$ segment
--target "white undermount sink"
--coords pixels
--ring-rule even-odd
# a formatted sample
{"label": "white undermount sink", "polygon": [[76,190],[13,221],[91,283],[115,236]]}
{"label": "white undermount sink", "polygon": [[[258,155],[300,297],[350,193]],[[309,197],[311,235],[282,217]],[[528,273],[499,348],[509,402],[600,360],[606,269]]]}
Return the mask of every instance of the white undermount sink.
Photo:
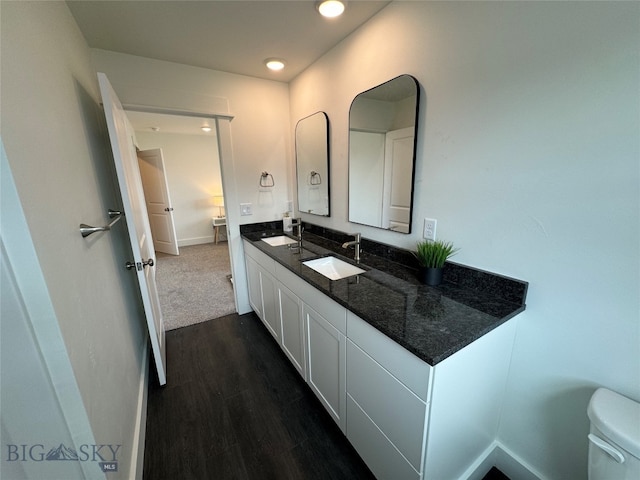
{"label": "white undermount sink", "polygon": [[338,280],[366,272],[365,270],[332,256],[329,256],[303,262],[304,265],[314,270],[332,280]]}
{"label": "white undermount sink", "polygon": [[297,241],[287,236],[282,235],[278,236],[262,238],[261,240],[267,243],[272,246],[279,246],[297,243]]}

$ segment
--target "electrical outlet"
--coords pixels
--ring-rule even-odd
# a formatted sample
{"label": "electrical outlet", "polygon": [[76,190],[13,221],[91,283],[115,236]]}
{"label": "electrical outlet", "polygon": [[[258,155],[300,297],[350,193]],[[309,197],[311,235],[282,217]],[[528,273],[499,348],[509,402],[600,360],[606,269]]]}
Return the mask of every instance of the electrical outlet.
{"label": "electrical outlet", "polygon": [[437,219],[424,218],[424,223],[423,238],[430,240],[435,241],[436,237],[436,233]]}
{"label": "electrical outlet", "polygon": [[240,204],[241,210],[241,216],[247,216],[252,215],[252,204],[250,203],[242,203]]}

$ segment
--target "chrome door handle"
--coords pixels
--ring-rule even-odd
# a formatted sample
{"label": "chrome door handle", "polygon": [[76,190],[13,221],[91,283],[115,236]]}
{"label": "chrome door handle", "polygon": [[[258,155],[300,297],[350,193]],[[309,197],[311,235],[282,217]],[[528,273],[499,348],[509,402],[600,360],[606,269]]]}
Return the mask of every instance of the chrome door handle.
{"label": "chrome door handle", "polygon": [[153,258],[149,258],[147,261],[137,262],[136,263],[132,262],[126,262],[125,266],[127,270],[129,270],[135,268],[139,271],[143,269],[144,267],[148,266],[152,267],[154,266],[154,262]]}
{"label": "chrome door handle", "polygon": [[173,207],[166,207],[164,210],[164,211],[169,212],[174,210]]}

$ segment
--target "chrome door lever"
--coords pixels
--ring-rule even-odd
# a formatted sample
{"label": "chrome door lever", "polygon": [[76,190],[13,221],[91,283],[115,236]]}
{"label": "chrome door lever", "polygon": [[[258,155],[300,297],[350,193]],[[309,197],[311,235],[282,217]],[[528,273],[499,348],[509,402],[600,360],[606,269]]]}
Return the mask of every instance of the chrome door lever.
{"label": "chrome door lever", "polygon": [[123,216],[122,212],[109,209],[108,212],[109,218],[113,219],[109,224],[104,226],[98,227],[91,226],[83,223],[79,226],[82,237],[84,238],[94,233],[102,231],[109,231]]}
{"label": "chrome door lever", "polygon": [[137,262],[126,262],[125,266],[127,270],[131,270],[131,269],[135,268],[139,271],[143,269],[144,267],[148,266],[152,267],[154,266],[154,262],[153,258],[149,258],[147,261]]}

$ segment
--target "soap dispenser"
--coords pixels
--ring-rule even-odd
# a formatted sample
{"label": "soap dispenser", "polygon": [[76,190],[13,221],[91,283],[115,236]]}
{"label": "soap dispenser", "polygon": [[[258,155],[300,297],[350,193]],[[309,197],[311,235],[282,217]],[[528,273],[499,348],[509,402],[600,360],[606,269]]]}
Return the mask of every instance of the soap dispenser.
{"label": "soap dispenser", "polygon": [[293,230],[292,225],[292,219],[289,212],[285,212],[283,215],[283,231],[290,234]]}

